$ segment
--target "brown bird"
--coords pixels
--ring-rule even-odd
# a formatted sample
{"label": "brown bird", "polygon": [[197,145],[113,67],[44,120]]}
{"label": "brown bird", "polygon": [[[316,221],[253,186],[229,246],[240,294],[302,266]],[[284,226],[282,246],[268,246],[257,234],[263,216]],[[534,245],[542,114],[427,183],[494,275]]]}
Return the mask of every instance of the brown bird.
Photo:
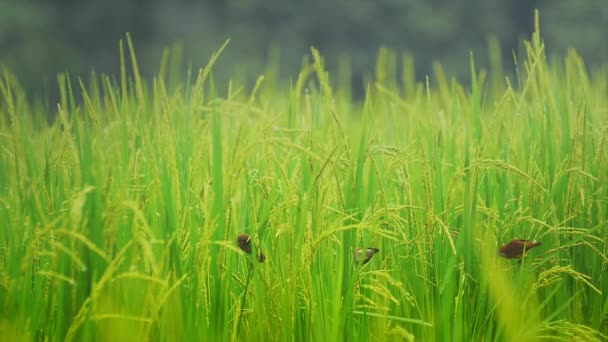
{"label": "brown bird", "polygon": [[533,241],[521,239],[514,239],[504,246],[500,247],[500,255],[505,258],[510,259],[521,259],[527,251],[533,248],[541,245],[541,242],[537,241]]}
{"label": "brown bird", "polygon": [[247,234],[239,234],[237,237],[237,243],[240,249],[249,254],[253,253],[252,252],[251,239],[249,235]]}
{"label": "brown bird", "polygon": [[[375,254],[379,252],[378,248],[371,247],[366,249],[360,248],[356,249],[355,252],[355,258],[356,262],[362,262],[362,264],[367,264]],[[365,255],[365,258],[361,261],[363,254]]]}
{"label": "brown bird", "polygon": [[[247,234],[239,234],[237,237],[237,244],[241,250],[242,250],[248,254],[251,254],[252,252],[251,237]],[[258,261],[260,262],[264,262],[266,258],[264,254],[262,253],[260,248],[259,252]]]}

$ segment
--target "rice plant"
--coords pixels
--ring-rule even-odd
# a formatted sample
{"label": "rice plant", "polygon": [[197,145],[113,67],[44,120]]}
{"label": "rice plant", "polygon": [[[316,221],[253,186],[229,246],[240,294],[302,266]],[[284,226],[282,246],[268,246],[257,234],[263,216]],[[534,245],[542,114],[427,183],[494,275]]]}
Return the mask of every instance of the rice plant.
{"label": "rice plant", "polygon": [[[147,80],[140,76],[132,40],[120,44],[121,72],[118,78],[101,74],[86,82],[66,74],[58,77],[62,99],[53,110],[30,101],[13,74],[3,69],[0,84],[0,339],[8,341],[183,341],[216,340],[275,341],[573,341],[603,341],[608,336],[608,68],[589,71],[575,51],[549,63],[538,29],[517,61],[516,77],[506,77],[499,62],[490,70],[478,70],[471,55],[471,85],[448,79],[439,64],[425,82],[416,83],[411,56],[400,57],[389,50],[380,51],[375,76],[362,103],[352,99],[349,90],[326,71],[322,57],[314,48],[291,86],[266,86],[262,75],[253,88],[215,83],[212,70],[225,45],[210,60],[206,67],[172,87],[168,70],[180,70],[167,52],[156,77]],[[518,251],[519,262],[501,257],[499,248],[514,239],[540,240],[541,246]],[[489,54],[495,62],[499,55],[495,45]]]}

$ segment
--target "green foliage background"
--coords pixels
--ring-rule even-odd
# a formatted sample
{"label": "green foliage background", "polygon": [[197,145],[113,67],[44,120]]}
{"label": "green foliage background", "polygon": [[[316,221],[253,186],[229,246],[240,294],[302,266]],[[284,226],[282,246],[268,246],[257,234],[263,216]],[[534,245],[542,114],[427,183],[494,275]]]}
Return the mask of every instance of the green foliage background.
{"label": "green foliage background", "polygon": [[1,0],[0,5],[0,62],[10,67],[27,87],[37,89],[43,84],[54,87],[56,73],[66,71],[82,76],[94,69],[99,72],[115,73],[118,69],[117,41],[130,31],[139,52],[141,71],[148,76],[158,69],[162,48],[180,41],[183,47],[183,60],[197,68],[204,65],[208,55],[229,37],[233,41],[216,68],[216,77],[234,76],[235,68],[250,82],[269,65],[280,65],[277,76],[284,80],[296,76],[301,64],[301,58],[313,44],[325,57],[328,70],[335,71],[340,61],[347,61],[352,67],[355,86],[361,94],[363,79],[372,79],[377,50],[383,45],[401,52],[413,52],[419,79],[431,71],[433,61],[440,61],[448,74],[468,78],[468,52],[472,49],[478,57],[477,64],[482,67],[487,65],[485,50],[490,37],[495,37],[501,45],[507,70],[512,70],[512,50],[521,51],[520,42],[532,34],[532,9],[540,8],[548,55],[563,55],[567,47],[575,47],[589,65],[596,65],[608,59],[608,47],[605,41],[608,30],[608,8],[604,0],[473,0],[467,1],[427,0],[313,0],[307,1],[285,0],[207,0],[142,1],[100,0],[79,1],[69,0],[40,1],[32,0]]}

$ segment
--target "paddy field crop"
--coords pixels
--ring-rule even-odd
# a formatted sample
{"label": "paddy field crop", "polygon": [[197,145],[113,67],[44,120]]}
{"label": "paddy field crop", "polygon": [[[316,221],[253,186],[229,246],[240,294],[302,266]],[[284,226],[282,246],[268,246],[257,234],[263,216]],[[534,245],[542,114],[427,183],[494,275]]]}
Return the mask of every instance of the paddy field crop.
{"label": "paddy field crop", "polygon": [[[287,86],[272,82],[273,74],[262,75],[254,86],[215,83],[212,66],[222,54],[213,54],[207,67],[178,79],[170,53],[166,54],[154,79],[141,78],[130,39],[119,46],[123,72],[115,77],[101,74],[86,81],[60,74],[61,101],[52,107],[32,102],[10,71],[2,70],[0,81],[0,341],[218,341],[607,341],[608,331],[608,68],[588,68],[574,50],[562,59],[547,59],[538,31],[516,59],[517,73],[505,77],[497,48],[490,49],[491,69],[479,70],[471,56],[471,80],[466,85],[446,77],[439,64],[423,83],[415,79],[412,59],[381,49],[374,79],[361,102],[350,96],[348,68],[336,75],[326,72],[322,56],[313,48],[299,75]],[[498,248],[515,238],[541,241],[542,245],[527,252],[520,263],[499,257]],[[359,259],[370,246],[379,250],[364,264]],[[251,239],[237,244],[238,234],[247,234]]]}

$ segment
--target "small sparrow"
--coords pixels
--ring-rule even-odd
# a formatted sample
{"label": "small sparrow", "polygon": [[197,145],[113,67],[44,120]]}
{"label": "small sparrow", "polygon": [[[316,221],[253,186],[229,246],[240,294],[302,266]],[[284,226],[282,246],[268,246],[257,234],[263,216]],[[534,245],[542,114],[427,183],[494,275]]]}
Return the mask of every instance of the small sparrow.
{"label": "small sparrow", "polygon": [[[379,252],[378,248],[371,247],[366,249],[360,248],[356,249],[355,252],[355,258],[356,262],[362,262],[362,264],[367,264],[375,254]],[[361,259],[364,254],[365,258],[361,261]]]}
{"label": "small sparrow", "polygon": [[524,253],[533,248],[541,245],[541,242],[521,239],[514,239],[507,244],[501,247],[499,251],[501,256],[508,259],[522,259]]}
{"label": "small sparrow", "polygon": [[[240,249],[247,253],[247,254],[251,254],[252,252],[251,237],[247,234],[239,234],[237,237],[237,243]],[[259,253],[258,260],[260,263],[265,261],[265,256],[260,249]]]}
{"label": "small sparrow", "polygon": [[237,243],[240,249],[249,254],[251,254],[252,253],[251,240],[250,236],[246,234],[239,234],[237,237]]}

